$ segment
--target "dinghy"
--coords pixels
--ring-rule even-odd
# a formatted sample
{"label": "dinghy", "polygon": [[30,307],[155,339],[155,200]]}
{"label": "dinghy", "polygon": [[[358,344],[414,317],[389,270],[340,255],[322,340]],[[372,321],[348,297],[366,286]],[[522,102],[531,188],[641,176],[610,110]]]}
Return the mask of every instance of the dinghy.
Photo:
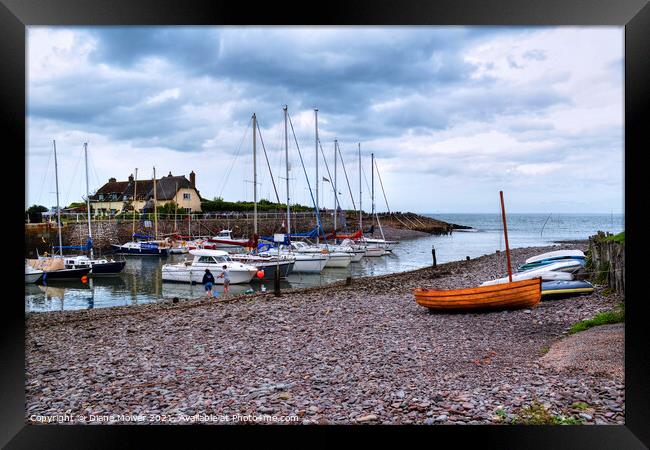
{"label": "dinghy", "polygon": [[549,281],[558,280],[569,281],[574,279],[574,274],[580,271],[584,267],[580,262],[571,260],[557,262],[540,267],[516,273],[510,277],[501,278],[484,282],[480,286],[486,286],[507,283],[511,280],[516,281],[531,279],[539,277],[544,281]]}
{"label": "dinghy", "polygon": [[534,278],[521,281],[481,287],[449,290],[428,289],[416,288],[414,294],[417,304],[431,309],[446,310],[475,310],[533,308],[541,299],[541,278]]}
{"label": "dinghy", "polygon": [[555,281],[546,281],[542,283],[542,291],[541,293],[543,296],[558,295],[588,294],[594,292],[594,287],[590,282],[583,280],[576,280],[566,281],[559,280]]}
{"label": "dinghy", "polygon": [[506,282],[472,288],[445,290],[416,288],[413,292],[417,303],[432,310],[458,310],[462,311],[531,308],[537,305],[541,298],[541,278],[537,277],[514,282],[512,273],[505,212],[503,197],[503,192],[500,192],[501,206],[509,276]]}
{"label": "dinghy", "polygon": [[529,258],[526,261],[527,264],[549,259],[555,259],[582,258],[586,258],[584,252],[577,250],[559,250],[545,253]]}
{"label": "dinghy", "polygon": [[566,258],[556,259],[551,258],[524,264],[518,267],[518,271],[524,271],[532,269],[538,268],[549,265],[555,263],[565,261],[574,261],[580,263],[584,268],[586,265],[586,258],[580,257],[570,257]]}

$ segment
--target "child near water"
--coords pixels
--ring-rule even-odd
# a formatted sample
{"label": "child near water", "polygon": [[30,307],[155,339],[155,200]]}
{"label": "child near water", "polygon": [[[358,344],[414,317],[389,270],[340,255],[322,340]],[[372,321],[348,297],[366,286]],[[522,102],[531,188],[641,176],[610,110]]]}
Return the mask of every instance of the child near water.
{"label": "child near water", "polygon": [[230,280],[229,273],[227,265],[225,265],[221,268],[223,269],[222,273],[219,277],[224,279],[224,296],[229,294],[229,288]]}

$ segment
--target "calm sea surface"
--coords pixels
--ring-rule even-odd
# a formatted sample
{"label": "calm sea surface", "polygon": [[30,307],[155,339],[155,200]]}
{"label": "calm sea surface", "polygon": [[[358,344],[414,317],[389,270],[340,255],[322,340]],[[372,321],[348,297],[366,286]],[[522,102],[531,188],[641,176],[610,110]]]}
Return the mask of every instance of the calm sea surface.
{"label": "calm sea surface", "polygon": [[[25,311],[39,311],[70,310],[141,304],[155,302],[162,299],[198,297],[204,294],[202,286],[161,282],[161,265],[184,260],[189,255],[173,255],[166,258],[127,256],[127,264],[122,274],[116,277],[96,278],[85,284],[80,282],[62,282],[47,284],[25,284]],[[435,247],[438,263],[460,260],[468,256],[472,258],[505,249],[501,218],[498,214],[426,214],[444,221],[473,227],[476,232],[456,232],[447,236],[430,236],[404,241],[396,247],[392,254],[379,258],[365,258],[359,263],[353,263],[346,269],[326,268],[320,275],[302,274],[292,274],[281,285],[282,289],[320,285],[344,279],[348,276],[356,277],[378,275],[405,271],[432,265],[432,247]],[[585,215],[559,214],[509,214],[507,223],[510,248],[550,245],[561,240],[585,239],[599,230],[617,233],[624,230],[624,215],[598,214]],[[255,282],[249,285],[231,285],[231,293],[243,293],[247,290],[273,289],[273,284]]]}

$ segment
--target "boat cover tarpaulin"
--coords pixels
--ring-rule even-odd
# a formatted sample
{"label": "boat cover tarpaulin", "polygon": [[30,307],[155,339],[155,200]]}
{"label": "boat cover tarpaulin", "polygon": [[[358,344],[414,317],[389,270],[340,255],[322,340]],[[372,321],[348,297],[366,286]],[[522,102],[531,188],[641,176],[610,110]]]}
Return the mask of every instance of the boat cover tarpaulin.
{"label": "boat cover tarpaulin", "polygon": [[61,258],[47,258],[43,259],[27,259],[27,263],[34,269],[41,270],[47,272],[61,270],[65,269],[64,260]]}
{"label": "boat cover tarpaulin", "polygon": [[362,229],[352,234],[338,234],[334,232],[326,236],[326,239],[351,239],[353,240],[361,238],[363,235]]}
{"label": "boat cover tarpaulin", "polygon": [[145,235],[137,233],[134,233],[133,236],[134,238],[139,239],[154,239],[154,236]]}
{"label": "boat cover tarpaulin", "polygon": [[55,249],[72,249],[86,251],[90,250],[93,246],[93,242],[91,238],[89,238],[84,246],[54,246]]}

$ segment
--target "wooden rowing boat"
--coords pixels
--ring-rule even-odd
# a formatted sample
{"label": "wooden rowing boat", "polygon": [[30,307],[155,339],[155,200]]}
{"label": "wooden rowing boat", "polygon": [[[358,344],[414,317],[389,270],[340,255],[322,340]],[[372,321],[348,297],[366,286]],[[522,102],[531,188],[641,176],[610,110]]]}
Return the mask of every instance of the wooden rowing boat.
{"label": "wooden rowing boat", "polygon": [[485,310],[531,308],[538,304],[541,298],[541,277],[519,281],[513,281],[503,194],[501,190],[500,195],[508,271],[508,282],[492,285],[470,288],[446,290],[415,288],[413,292],[417,303],[432,310]]}
{"label": "wooden rowing boat", "polygon": [[534,279],[481,287],[447,290],[416,288],[413,292],[416,302],[420,305],[431,309],[444,310],[485,310],[531,308],[538,304],[541,298],[541,278]]}

